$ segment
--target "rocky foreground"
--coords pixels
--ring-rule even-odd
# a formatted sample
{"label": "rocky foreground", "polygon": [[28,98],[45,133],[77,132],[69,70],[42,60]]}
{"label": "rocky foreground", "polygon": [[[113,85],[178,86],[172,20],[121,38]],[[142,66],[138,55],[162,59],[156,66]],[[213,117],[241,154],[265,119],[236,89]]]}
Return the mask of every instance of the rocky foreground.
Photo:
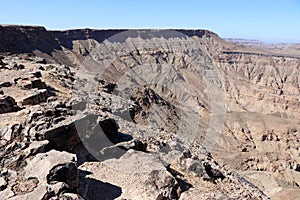
{"label": "rocky foreground", "polygon": [[300,199],[300,164],[299,153],[300,59],[293,51],[284,53],[253,49],[226,42],[210,31],[167,30],[163,31],[89,30],[49,31],[41,27],[0,26],[0,154],[0,199],[174,199]]}

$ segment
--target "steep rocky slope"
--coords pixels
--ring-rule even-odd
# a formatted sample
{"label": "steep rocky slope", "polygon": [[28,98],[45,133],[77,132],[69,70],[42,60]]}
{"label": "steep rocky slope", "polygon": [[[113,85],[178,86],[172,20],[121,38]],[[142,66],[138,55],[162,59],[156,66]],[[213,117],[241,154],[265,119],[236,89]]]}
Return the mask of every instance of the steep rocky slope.
{"label": "steep rocky slope", "polygon": [[300,59],[294,54],[283,54],[249,48],[226,42],[210,31],[202,30],[84,30],[48,31],[42,27],[0,26],[1,75],[0,92],[1,154],[0,197],[12,199],[193,199],[300,199],[299,121]]}

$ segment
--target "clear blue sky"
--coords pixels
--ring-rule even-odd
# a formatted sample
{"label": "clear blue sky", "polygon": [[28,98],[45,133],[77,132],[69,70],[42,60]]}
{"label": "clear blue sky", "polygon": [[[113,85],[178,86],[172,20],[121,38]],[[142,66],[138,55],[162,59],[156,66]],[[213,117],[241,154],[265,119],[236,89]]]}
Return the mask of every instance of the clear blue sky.
{"label": "clear blue sky", "polygon": [[0,24],[14,24],[41,25],[49,29],[99,28],[97,29],[116,28],[180,28],[209,29],[224,37],[255,39],[272,42],[300,42],[300,0],[191,0],[118,0],[108,0],[104,1],[98,0],[85,1],[73,0],[9,0],[1,2]]}

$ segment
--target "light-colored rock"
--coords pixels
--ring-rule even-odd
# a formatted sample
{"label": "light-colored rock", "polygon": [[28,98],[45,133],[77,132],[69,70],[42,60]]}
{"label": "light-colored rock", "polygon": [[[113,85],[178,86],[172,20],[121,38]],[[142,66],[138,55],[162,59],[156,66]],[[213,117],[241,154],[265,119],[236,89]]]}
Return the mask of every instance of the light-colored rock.
{"label": "light-colored rock", "polygon": [[[80,169],[93,172],[93,174],[87,176],[87,185],[81,188],[80,189],[84,198],[91,198],[92,195],[95,195],[90,188],[95,187],[91,181],[89,184],[88,180],[93,179],[93,180],[102,182],[107,185],[106,187],[114,189],[115,191],[119,191],[114,198],[137,199],[155,199],[162,195],[166,197],[171,198],[172,189],[178,184],[175,179],[166,169],[162,162],[154,155],[149,154],[132,150],[131,150],[120,159],[116,159],[108,160],[102,163],[86,163],[81,166]],[[102,195],[100,190],[97,195],[105,197],[109,198],[114,194],[104,193]]]}
{"label": "light-colored rock", "polygon": [[24,199],[28,200],[33,199],[42,199],[46,194],[47,196],[47,176],[52,167],[59,164],[69,162],[74,162],[76,155],[65,152],[61,152],[53,150],[52,150],[46,153],[38,154],[33,158],[32,159],[28,158],[27,161],[27,166],[25,166],[24,171],[25,172],[24,177],[26,179],[33,179],[33,178],[38,181],[38,183],[34,189],[35,190],[31,191],[21,194],[11,199]]}
{"label": "light-colored rock", "polygon": [[24,153],[26,157],[30,156],[34,156],[39,153],[45,153],[46,151],[45,147],[48,145],[49,145],[49,141],[45,141],[47,140],[43,141],[33,141],[29,146],[29,147],[24,150]]}

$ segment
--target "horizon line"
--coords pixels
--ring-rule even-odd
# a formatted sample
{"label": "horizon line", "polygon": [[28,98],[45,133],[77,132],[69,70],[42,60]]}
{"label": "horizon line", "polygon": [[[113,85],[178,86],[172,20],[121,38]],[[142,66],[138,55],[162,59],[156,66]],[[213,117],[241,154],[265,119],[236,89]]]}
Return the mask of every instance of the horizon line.
{"label": "horizon line", "polygon": [[300,39],[262,39],[251,37],[244,37],[220,36],[223,34],[217,33],[217,32],[207,28],[185,27],[123,27],[119,28],[113,27],[93,27],[83,26],[71,28],[55,28],[47,27],[46,25],[36,24],[0,24],[0,26],[12,26],[37,27],[44,28],[49,31],[62,31],[79,30],[83,30],[87,29],[92,30],[195,30],[193,31],[200,30],[209,31],[216,34],[221,38],[225,40],[227,39],[246,40],[252,40],[268,44],[300,44]]}

